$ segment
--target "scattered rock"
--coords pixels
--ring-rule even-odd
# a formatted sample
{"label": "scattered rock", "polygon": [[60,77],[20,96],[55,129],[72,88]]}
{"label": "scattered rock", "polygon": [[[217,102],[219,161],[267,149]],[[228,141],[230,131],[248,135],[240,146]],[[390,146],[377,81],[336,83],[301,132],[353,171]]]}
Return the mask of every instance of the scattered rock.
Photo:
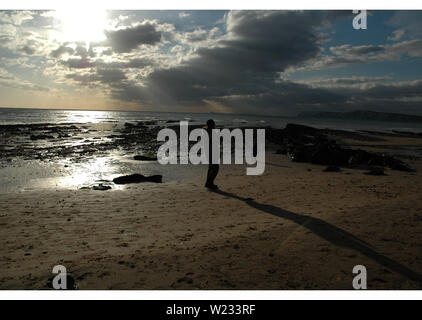
{"label": "scattered rock", "polygon": [[177,280],[178,283],[183,283],[183,282],[188,284],[192,284],[193,282],[193,280],[192,279],[187,277],[184,277]]}
{"label": "scattered rock", "polygon": [[406,164],[402,162],[400,163],[392,163],[390,166],[391,169],[394,170],[409,172],[415,172],[415,170],[411,168]]}
{"label": "scattered rock", "polygon": [[102,184],[97,185],[99,186],[95,186],[91,189],[99,191],[104,191],[112,189],[111,186],[104,185]]}
{"label": "scattered rock", "polygon": [[155,120],[150,120],[148,121],[144,121],[140,122],[140,124],[145,125],[156,125],[157,123],[157,121]]}
{"label": "scattered rock", "polygon": [[371,168],[370,168],[368,172],[367,172],[364,174],[371,175],[380,176],[385,175],[384,170],[384,168],[378,167],[373,167]]}
{"label": "scattered rock", "polygon": [[288,123],[290,124],[287,124],[284,130],[288,135],[293,136],[299,137],[305,135],[313,135],[317,134],[319,130],[315,128],[303,125]]}
{"label": "scattered rock", "polygon": [[93,187],[89,186],[80,187],[79,190],[91,190],[102,191],[106,191],[112,189],[112,187],[108,185],[98,184],[100,185],[91,186]]}
{"label": "scattered rock", "polygon": [[328,135],[329,131],[296,124],[289,124],[283,129],[267,129],[268,134],[267,138],[270,142],[278,144],[280,146],[276,153],[279,154],[287,154],[293,162],[305,162],[333,167],[337,166],[352,167],[374,166],[387,167],[396,170],[410,172],[415,171],[405,163],[395,157],[389,155],[361,150],[357,150],[344,147],[340,145]]}
{"label": "scattered rock", "polygon": [[153,157],[141,155],[136,155],[135,157],[134,155],[134,160],[143,161],[157,161],[157,157]]}
{"label": "scattered rock", "polygon": [[41,140],[50,139],[54,139],[54,137],[50,135],[31,135],[30,138],[32,140]]}
{"label": "scattered rock", "polygon": [[133,174],[131,175],[123,176],[113,179],[114,184],[128,184],[135,183],[148,182],[161,183],[162,181],[162,175],[157,175],[149,176],[149,177],[139,174]]}

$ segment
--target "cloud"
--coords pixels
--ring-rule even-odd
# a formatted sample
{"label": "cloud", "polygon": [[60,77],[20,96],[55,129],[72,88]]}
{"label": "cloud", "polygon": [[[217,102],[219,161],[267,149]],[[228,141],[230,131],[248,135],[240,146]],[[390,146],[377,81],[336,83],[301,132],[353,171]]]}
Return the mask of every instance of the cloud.
{"label": "cloud", "polygon": [[60,45],[58,48],[52,51],[51,51],[50,55],[54,58],[59,58],[63,55],[66,54],[71,55],[76,51],[72,48],[67,46],[67,43]]}
{"label": "cloud", "polygon": [[119,83],[123,80],[127,79],[126,75],[125,74],[122,70],[118,69],[101,69],[97,70],[96,76],[98,80],[99,81],[106,84],[114,84]]}
{"label": "cloud", "polygon": [[33,16],[33,12],[28,11],[6,10],[4,11],[0,11],[0,23],[7,24],[12,24],[16,26],[20,26],[20,25],[28,20],[32,20],[34,18]]}
{"label": "cloud", "polygon": [[408,11],[403,10],[399,10],[394,12],[393,16],[386,23],[391,26],[396,27],[398,32],[403,32],[403,34],[400,38],[404,35],[404,31],[409,39],[413,39],[422,36],[422,11],[418,10]]}
{"label": "cloud", "polygon": [[385,51],[385,46],[380,45],[378,46],[374,45],[370,45],[352,46],[348,44],[336,47],[330,47],[330,50],[333,54],[341,56],[347,56],[366,55],[377,54]]}
{"label": "cloud", "polygon": [[187,32],[183,34],[184,39],[188,42],[198,42],[206,40],[208,38],[209,32],[206,30],[200,29],[198,29],[192,32]]}
{"label": "cloud", "polygon": [[121,53],[130,52],[135,49],[142,45],[154,45],[160,42],[161,38],[161,31],[156,30],[156,25],[149,23],[144,23],[138,25],[134,27],[130,27],[113,31],[104,31],[107,38],[107,44],[109,44],[115,52]]}
{"label": "cloud", "polygon": [[11,24],[0,24],[0,38],[6,38],[11,39],[16,35],[17,31],[17,27]]}
{"label": "cloud", "polygon": [[[207,107],[211,105],[224,106],[233,112],[273,113],[283,111],[293,114],[299,111],[317,107],[338,108],[355,108],[359,104],[370,106],[380,99],[390,99],[385,105],[390,107],[400,99],[415,99],[419,97],[421,89],[418,83],[394,84],[392,76],[376,77],[345,77],[298,83],[280,79],[280,74],[291,68],[296,68],[315,60],[323,67],[393,60],[405,55],[420,56],[421,40],[409,40],[387,45],[366,45],[354,46],[349,44],[329,47],[331,56],[322,56],[317,29],[326,24],[326,16],[313,12],[277,12],[243,11],[228,13],[226,17],[226,34],[210,46],[197,48],[193,55],[178,65],[168,68],[157,68],[147,75],[142,86],[131,80],[126,80],[117,85],[111,86],[111,96],[119,100],[153,106],[168,107]],[[202,40],[206,37],[205,32],[196,31]],[[408,101],[407,105],[413,107],[412,102]]]}
{"label": "cloud", "polygon": [[18,48],[18,52],[19,51],[28,55],[33,55],[36,51],[36,49],[35,48],[30,46],[31,45],[26,45],[20,48]]}
{"label": "cloud", "polygon": [[81,69],[90,68],[94,66],[87,58],[70,58],[70,59],[62,61],[60,61],[61,64],[69,68],[77,69]]}
{"label": "cloud", "polygon": [[40,55],[44,53],[44,50],[48,44],[48,37],[46,29],[42,28],[34,28],[33,24],[38,20],[39,15],[35,12],[21,11],[0,11],[0,46],[9,50],[16,55],[25,55],[29,56],[36,55]]}
{"label": "cloud", "polygon": [[65,60],[60,60],[59,63],[71,69],[84,69],[88,68],[109,69],[141,69],[154,66],[155,62],[148,58],[134,58],[130,59],[118,60],[107,61],[102,59],[92,60],[86,55],[81,56],[83,57],[71,57]]}
{"label": "cloud", "polygon": [[[379,99],[392,99],[392,100],[400,98],[411,97],[422,97],[422,80],[416,80],[412,81],[405,81],[388,84],[380,84],[373,86],[362,92],[361,91],[361,96],[366,98]],[[356,95],[359,96],[359,94]]]}
{"label": "cloud", "polygon": [[219,103],[230,107],[234,110],[238,111],[254,113],[277,114],[282,110],[284,114],[296,114],[301,111],[308,110],[322,105],[329,108],[347,103],[348,97],[340,93],[331,91],[324,88],[314,88],[307,85],[284,80],[280,80],[277,84],[263,92],[259,93],[228,96],[220,97],[216,99]]}
{"label": "cloud", "polygon": [[122,70],[118,69],[98,69],[93,72],[92,71],[85,73],[80,73],[82,72],[67,74],[65,78],[72,79],[78,82],[88,83],[88,82],[92,83],[99,82],[105,84],[115,84],[127,79],[126,74]]}
{"label": "cloud", "polygon": [[422,39],[415,39],[413,40],[409,40],[397,43],[391,46],[387,47],[389,51],[393,54],[401,54],[410,56],[415,57],[422,57]]}
{"label": "cloud", "polygon": [[279,72],[316,56],[320,50],[315,28],[321,25],[323,20],[321,15],[315,12],[247,11],[229,12],[226,17],[226,24],[227,34],[212,47],[202,47],[197,49],[193,57],[178,66],[166,69],[156,69],[145,78],[145,86],[137,86],[133,83],[117,88],[113,92],[114,97],[126,101],[133,101],[137,99],[139,103],[156,105],[177,106],[187,105],[194,106],[202,106],[207,104],[211,101],[222,101],[225,96],[266,94],[283,88],[276,84]]}
{"label": "cloud", "polygon": [[178,16],[181,18],[186,18],[190,16],[191,16],[191,14],[186,12],[180,12]]}
{"label": "cloud", "polygon": [[375,110],[388,112],[400,110],[417,114],[421,114],[422,90],[422,80],[404,81],[396,81],[391,77],[348,77],[343,78],[331,78],[302,82],[314,88],[324,88],[328,90],[332,93],[345,98],[345,101],[341,103],[323,104],[322,108],[329,111],[330,108],[342,111],[361,109]]}
{"label": "cloud", "polygon": [[[162,110],[210,110],[215,107],[225,111],[274,114],[287,113],[292,114],[312,108],[340,109],[367,108],[390,108],[401,106],[415,110],[422,100],[421,82],[398,82],[390,75],[373,77],[349,76],[352,72],[345,69],[335,77],[327,78],[327,74],[336,74],[332,69],[327,73],[316,71],[312,76],[313,80],[289,81],[287,73],[299,70],[324,70],[356,64],[369,64],[390,61],[405,63],[407,57],[422,58],[422,40],[415,35],[406,24],[405,17],[409,18],[409,25],[418,26],[417,15],[407,15],[395,14],[389,23],[395,28],[385,44],[360,44],[339,42],[340,38],[330,27],[339,19],[353,19],[352,11],[230,11],[217,21],[197,22],[196,13],[174,12],[166,24],[158,14],[154,20],[145,20],[147,15],[136,13],[116,12],[102,41],[91,41],[88,51],[85,42],[60,41],[56,30],[51,30],[52,17],[51,13],[38,13],[27,12],[8,14],[0,13],[0,50],[3,55],[0,59],[0,67],[22,69],[30,64],[47,78],[38,82],[47,83],[47,79],[54,85],[90,87],[118,101],[120,105],[148,106]],[[45,88],[3,72],[0,76],[0,85],[31,90],[45,90]],[[191,14],[193,19],[179,20]],[[336,40],[335,45],[328,45],[331,40]],[[32,76],[21,76],[28,80]],[[21,69],[17,74],[25,74]]]}
{"label": "cloud", "polygon": [[131,68],[138,69],[142,69],[146,67],[149,67],[154,65],[154,61],[148,58],[132,58],[132,59],[116,61],[108,62],[106,62],[102,60],[98,60],[93,64],[97,67],[102,68],[125,69],[129,69]]}
{"label": "cloud", "polygon": [[351,77],[346,77],[328,78],[297,81],[300,83],[305,84],[313,88],[359,88],[364,89],[372,87],[380,83],[392,82],[394,78],[391,76],[370,77],[354,76]]}
{"label": "cloud", "polygon": [[387,39],[387,40],[392,41],[400,41],[398,40],[402,39],[406,32],[404,29],[400,29],[393,31],[393,36],[389,36]]}
{"label": "cloud", "polygon": [[353,46],[349,44],[345,44],[340,46],[333,46],[329,48],[329,54],[320,54],[316,57],[297,67],[289,69],[288,72],[291,72],[299,70],[319,70],[327,68],[339,68],[354,64],[364,64],[391,61],[398,61],[404,57],[408,56],[413,57],[422,57],[422,39],[413,39],[385,45],[367,45]]}
{"label": "cloud", "polygon": [[24,90],[29,91],[42,91],[46,92],[49,91],[49,88],[36,84],[30,82],[19,78],[5,69],[1,68],[0,69],[0,87],[5,87]]}

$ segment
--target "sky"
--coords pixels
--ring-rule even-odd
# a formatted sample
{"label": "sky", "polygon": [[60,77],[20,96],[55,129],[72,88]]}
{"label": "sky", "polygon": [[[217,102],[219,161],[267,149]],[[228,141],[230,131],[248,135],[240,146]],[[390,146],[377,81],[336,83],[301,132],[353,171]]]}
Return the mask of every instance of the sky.
{"label": "sky", "polygon": [[354,30],[352,22],[355,16],[351,11],[111,11],[76,8],[56,11],[0,11],[0,107],[84,109],[91,110],[137,110],[183,112],[214,112],[273,115],[295,115],[303,111],[336,111],[367,110],[416,114],[422,115],[422,11],[369,11],[367,18],[367,29]]}

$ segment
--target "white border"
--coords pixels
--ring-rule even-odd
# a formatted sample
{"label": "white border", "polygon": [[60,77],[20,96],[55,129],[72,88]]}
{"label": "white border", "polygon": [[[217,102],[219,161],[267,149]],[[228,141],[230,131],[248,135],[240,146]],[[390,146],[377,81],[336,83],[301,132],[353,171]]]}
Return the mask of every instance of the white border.
{"label": "white border", "polygon": [[0,291],[0,300],[13,300],[17,299],[24,300],[109,300],[209,300],[249,300],[253,301],[268,300],[422,300],[422,291],[373,291],[369,290],[333,291],[320,291],[314,290],[304,291],[300,290],[296,291],[211,291],[198,291],[196,290],[184,291],[83,291]]}
{"label": "white border", "polygon": [[357,9],[380,10],[393,10],[422,9],[422,1],[407,0],[393,1],[369,0],[337,1],[339,0],[300,0],[290,1],[268,0],[210,0],[206,1],[190,0],[181,0],[177,1],[165,0],[144,1],[134,0],[92,0],[88,1],[84,0],[60,1],[54,0],[38,0],[34,1],[28,0],[3,0],[0,5],[0,9],[55,9],[63,7],[76,6],[83,8],[87,6],[105,9],[137,9],[152,10],[156,9],[161,10],[218,10],[222,9],[226,10],[233,9],[280,9],[293,10],[297,9],[304,10],[316,9],[320,10],[325,9],[337,9],[348,10]]}
{"label": "white border", "polygon": [[[314,300],[400,300],[408,299],[413,300],[422,300],[422,291],[198,291],[62,291],[0,291],[0,300],[7,300],[19,299],[28,300],[43,300],[47,299],[60,300],[76,300],[80,299],[89,300],[103,299],[108,300],[235,300],[293,300],[297,299]],[[399,1],[363,0],[355,0],[347,2],[342,2],[331,0],[305,0],[287,1],[265,0],[245,0],[241,1],[215,0],[206,2],[194,0],[181,0],[177,1],[165,0],[145,1],[123,0],[106,0],[98,1],[74,0],[65,3],[55,0],[18,0],[10,1],[6,0],[0,4],[0,9],[55,9],[72,6],[78,6],[82,9],[87,6],[104,9],[185,10],[256,9],[284,9],[288,10],[301,9],[337,9],[350,10],[354,9],[385,10],[422,9],[422,1],[403,0]]]}

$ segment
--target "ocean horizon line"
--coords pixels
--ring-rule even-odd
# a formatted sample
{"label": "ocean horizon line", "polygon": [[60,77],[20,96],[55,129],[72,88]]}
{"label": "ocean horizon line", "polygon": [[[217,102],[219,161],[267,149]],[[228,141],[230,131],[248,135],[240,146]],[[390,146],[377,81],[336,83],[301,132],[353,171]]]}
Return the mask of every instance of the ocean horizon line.
{"label": "ocean horizon line", "polygon": [[182,111],[165,111],[143,110],[118,110],[96,109],[83,109],[73,108],[69,109],[65,108],[54,108],[32,107],[1,107],[0,105],[0,109],[21,110],[27,110],[64,111],[72,111],[103,112],[137,112],[154,113],[175,114],[173,113],[180,114],[198,114],[203,115],[207,114],[214,115],[223,115],[246,116],[272,117],[279,118],[297,118],[298,115],[293,116],[291,115],[272,115],[249,113],[235,113],[213,112],[204,112]]}

